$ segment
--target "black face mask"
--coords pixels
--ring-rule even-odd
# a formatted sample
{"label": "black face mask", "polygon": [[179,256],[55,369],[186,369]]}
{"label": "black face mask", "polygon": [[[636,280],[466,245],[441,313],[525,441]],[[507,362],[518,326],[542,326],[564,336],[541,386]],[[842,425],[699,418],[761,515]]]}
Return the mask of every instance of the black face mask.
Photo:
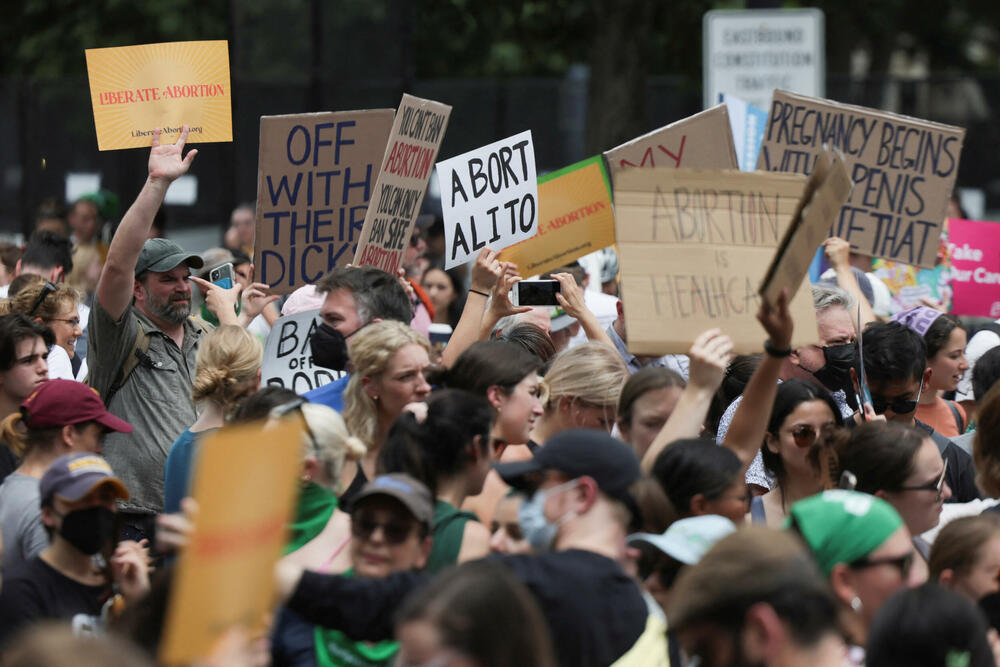
{"label": "black face mask", "polygon": [[846,343],[844,344],[822,347],[824,358],[824,366],[812,372],[818,381],[831,391],[842,389],[849,397],[853,392],[848,390],[851,386],[850,368],[854,367],[856,356],[856,348],[855,343]]}
{"label": "black face mask", "polygon": [[88,508],[71,511],[63,516],[59,534],[78,550],[87,555],[94,555],[114,536],[115,516],[114,511],[102,506],[95,506]]}
{"label": "black face mask", "polygon": [[365,326],[360,327],[346,336],[324,322],[320,322],[316,328],[310,340],[313,364],[332,370],[344,371],[349,360],[347,339]]}

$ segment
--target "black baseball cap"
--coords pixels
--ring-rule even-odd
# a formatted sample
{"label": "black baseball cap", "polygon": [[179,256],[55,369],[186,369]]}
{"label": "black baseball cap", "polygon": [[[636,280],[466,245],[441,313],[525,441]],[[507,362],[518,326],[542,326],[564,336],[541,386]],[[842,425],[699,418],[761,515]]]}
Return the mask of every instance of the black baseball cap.
{"label": "black baseball cap", "polygon": [[183,262],[193,269],[201,269],[205,262],[198,254],[186,252],[175,242],[162,238],[154,238],[146,240],[139,255],[134,274],[138,276],[145,271],[162,272],[170,271]]}
{"label": "black baseball cap", "polygon": [[518,489],[530,488],[537,474],[547,470],[557,471],[573,478],[584,476],[594,479],[601,491],[607,495],[623,502],[635,513],[637,505],[628,488],[641,477],[639,462],[633,451],[622,442],[602,431],[586,429],[577,429],[560,432],[548,440],[545,445],[536,450],[532,459],[528,460],[495,464],[496,471],[507,484]]}

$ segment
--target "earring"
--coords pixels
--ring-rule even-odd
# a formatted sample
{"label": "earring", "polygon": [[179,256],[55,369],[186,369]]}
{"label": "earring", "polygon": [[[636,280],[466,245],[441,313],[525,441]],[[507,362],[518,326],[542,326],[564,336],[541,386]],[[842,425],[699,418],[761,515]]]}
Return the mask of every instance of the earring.
{"label": "earring", "polygon": [[850,605],[854,612],[860,612],[862,608],[862,603],[859,597],[856,596],[851,600]]}
{"label": "earring", "polygon": [[374,401],[378,401],[379,400],[379,396],[377,395],[373,395],[372,398]]}

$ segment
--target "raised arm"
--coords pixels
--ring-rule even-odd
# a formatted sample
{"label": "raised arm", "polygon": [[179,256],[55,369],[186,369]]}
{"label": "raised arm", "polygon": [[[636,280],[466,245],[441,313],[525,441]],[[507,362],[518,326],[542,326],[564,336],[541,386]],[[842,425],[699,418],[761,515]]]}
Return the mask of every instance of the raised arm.
{"label": "raised arm", "polygon": [[590,341],[604,344],[612,348],[616,346],[599,323],[595,315],[586,305],[583,288],[578,285],[572,275],[567,273],[551,274],[560,283],[561,293],[556,294],[557,300],[566,313],[578,321],[586,336]]}
{"label": "raised arm", "polygon": [[148,166],[148,177],[135,201],[125,214],[111,242],[106,260],[97,287],[97,297],[101,305],[115,320],[119,319],[131,303],[133,293],[134,273],[139,254],[147,237],[154,218],[162,203],[169,185],[177,178],[186,173],[198,151],[194,149],[182,158],[182,154],[188,133],[188,127],[184,126],[176,144],[161,145],[159,141],[159,127],[154,132]]}
{"label": "raised arm", "polygon": [[[860,337],[862,332],[868,323],[875,321],[876,317],[867,298],[865,297],[851,268],[850,261],[850,243],[838,237],[830,237],[824,241],[823,245],[825,254],[835,272],[838,285],[852,295],[860,307],[861,330],[857,331],[856,335]],[[853,322],[855,319],[855,313],[851,313]]]}
{"label": "raised arm", "polygon": [[777,387],[784,356],[772,353],[790,350],[793,327],[793,321],[788,310],[788,297],[785,289],[773,308],[762,302],[757,317],[769,337],[770,347],[747,384],[738,407],[722,444],[732,450],[742,460],[745,470],[753,460],[761,447],[777,392]]}
{"label": "raised arm", "polygon": [[669,418],[642,458],[641,467],[645,473],[650,474],[657,457],[669,444],[679,439],[696,437],[700,434],[713,397],[724,377],[726,369],[732,358],[733,341],[718,329],[712,329],[699,334],[688,353],[690,361],[689,379]]}

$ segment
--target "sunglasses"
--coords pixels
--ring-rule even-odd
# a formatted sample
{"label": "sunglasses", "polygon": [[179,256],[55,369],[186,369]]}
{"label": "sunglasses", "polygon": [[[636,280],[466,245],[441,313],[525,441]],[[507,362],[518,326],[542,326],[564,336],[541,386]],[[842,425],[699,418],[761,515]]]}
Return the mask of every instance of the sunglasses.
{"label": "sunglasses", "polygon": [[641,556],[637,562],[637,568],[640,580],[644,581],[650,577],[654,573],[658,575],[661,587],[668,589],[672,587],[684,564],[669,558],[665,558],[661,555],[650,554]]}
{"label": "sunglasses", "polygon": [[50,282],[46,282],[43,286],[38,296],[32,306],[28,314],[30,316],[34,315],[37,310],[41,305],[49,294],[55,292],[57,289],[56,285]]}
{"label": "sunglasses", "polygon": [[813,426],[806,424],[798,424],[791,429],[791,435],[796,446],[802,448],[810,446],[818,439],[820,431]]}
{"label": "sunglasses", "polygon": [[855,561],[849,564],[849,567],[853,569],[861,569],[883,565],[889,565],[898,569],[903,579],[907,578],[914,560],[914,555],[912,551],[904,556],[882,558],[878,559],[870,559],[866,557]]}
{"label": "sunglasses", "polygon": [[942,495],[942,490],[948,466],[948,460],[945,459],[942,471],[939,477],[936,481],[927,483],[922,485],[901,486],[896,490],[903,491],[932,491],[936,492],[936,500],[940,500]]}
{"label": "sunglasses", "polygon": [[402,520],[391,520],[383,522],[376,521],[374,517],[366,513],[356,511],[352,518],[351,524],[352,536],[362,540],[369,540],[377,529],[381,528],[384,540],[391,545],[399,545],[406,541],[414,530],[414,522]]}
{"label": "sunglasses", "polygon": [[909,414],[916,411],[922,391],[923,382],[921,382],[916,399],[902,399],[898,398],[890,401],[873,394],[871,397],[872,408],[876,414],[883,414],[887,409],[891,409],[894,414]]}

